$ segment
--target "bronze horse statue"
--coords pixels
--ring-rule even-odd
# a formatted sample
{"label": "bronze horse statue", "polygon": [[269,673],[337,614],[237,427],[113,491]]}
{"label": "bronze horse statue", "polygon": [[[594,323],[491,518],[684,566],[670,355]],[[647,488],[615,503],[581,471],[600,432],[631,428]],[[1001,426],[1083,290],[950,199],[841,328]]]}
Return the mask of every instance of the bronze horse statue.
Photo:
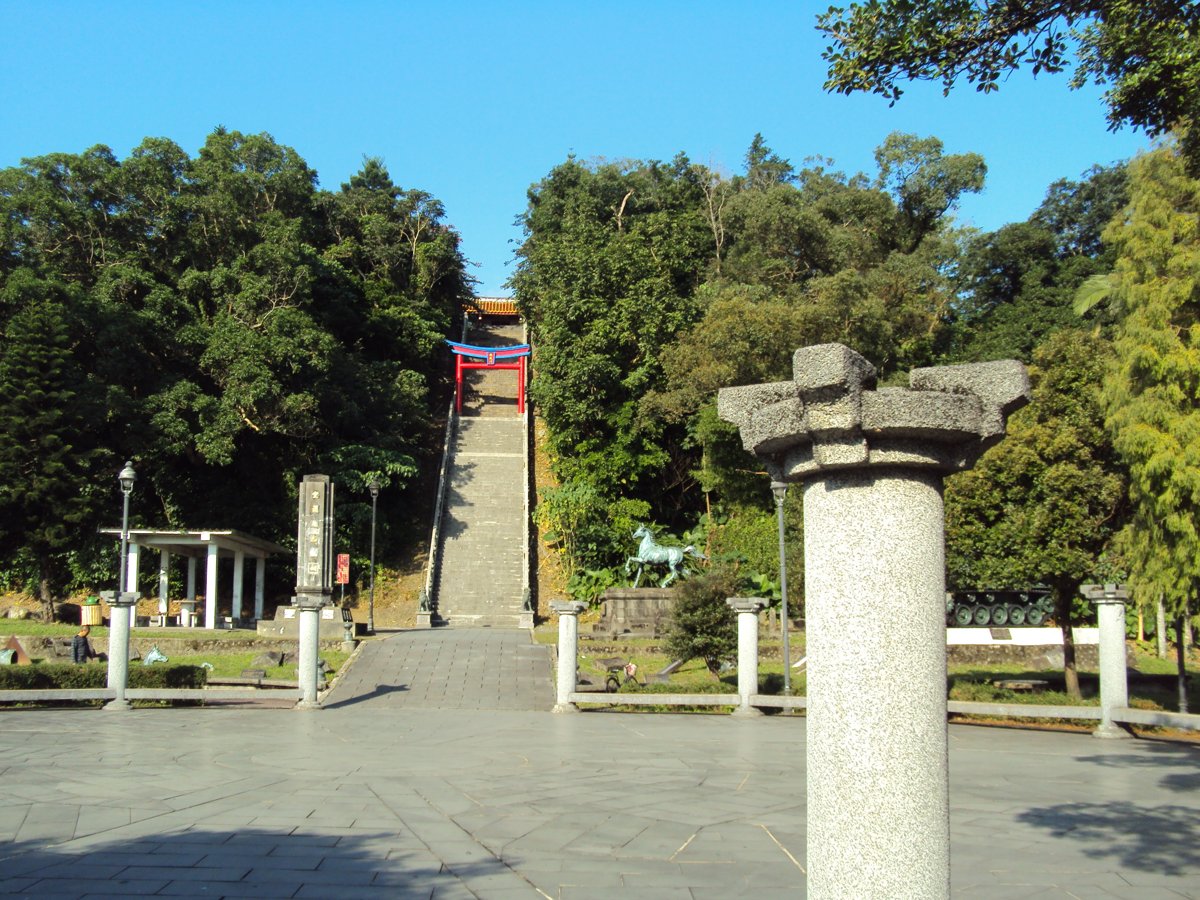
{"label": "bronze horse statue", "polygon": [[632,587],[638,587],[645,565],[667,565],[668,573],[661,583],[660,587],[666,587],[684,572],[683,565],[687,556],[705,560],[705,555],[695,550],[694,546],[681,547],[665,547],[658,544],[649,529],[642,524],[633,533],[633,537],[641,539],[637,554],[627,558],[625,566],[626,576],[630,573],[631,567],[637,566],[637,574]]}

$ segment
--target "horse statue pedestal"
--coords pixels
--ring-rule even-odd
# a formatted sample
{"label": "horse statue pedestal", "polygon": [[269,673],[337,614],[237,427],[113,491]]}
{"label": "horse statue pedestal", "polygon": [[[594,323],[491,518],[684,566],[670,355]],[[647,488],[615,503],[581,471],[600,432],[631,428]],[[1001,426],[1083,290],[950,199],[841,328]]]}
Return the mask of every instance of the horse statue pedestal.
{"label": "horse statue pedestal", "polygon": [[676,593],[675,589],[661,588],[610,588],[603,593],[603,609],[601,618],[594,628],[594,632],[612,635],[629,634],[654,637],[662,635],[669,624]]}

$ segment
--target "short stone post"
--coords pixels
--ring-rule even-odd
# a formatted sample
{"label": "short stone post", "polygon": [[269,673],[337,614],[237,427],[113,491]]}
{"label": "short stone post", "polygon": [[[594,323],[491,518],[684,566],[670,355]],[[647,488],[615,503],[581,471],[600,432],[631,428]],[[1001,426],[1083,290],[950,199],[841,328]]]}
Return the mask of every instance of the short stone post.
{"label": "short stone post", "polygon": [[549,605],[559,618],[557,683],[556,688],[556,704],[553,711],[557,713],[565,713],[578,712],[578,708],[569,698],[576,688],[578,627],[578,615],[587,608],[587,604],[581,601],[570,601],[552,600]]}
{"label": "short stone post", "polygon": [[107,687],[116,691],[116,697],[103,706],[107,710],[128,710],[132,706],[126,698],[128,679],[130,635],[133,614],[138,597],[137,593],[125,591],[119,593],[115,591],[105,591],[100,593],[110,607],[110,625],[107,657]]}
{"label": "short stone post", "polygon": [[296,707],[302,709],[319,709],[319,626],[321,609],[330,603],[334,576],[333,551],[334,504],[334,484],[328,475],[307,475],[300,485],[297,584],[293,605],[298,608],[299,627],[298,654],[298,676],[301,698]]}
{"label": "short stone post", "polygon": [[763,460],[773,481],[803,484],[808,676],[807,753],[807,849],[809,897],[858,899],[948,898],[950,876],[942,480],[946,473],[968,469],[983,451],[1003,438],[1007,415],[1028,401],[1029,385],[1024,366],[1014,361],[913,370],[909,389],[872,390],[876,371],[863,357],[843,345],[828,344],[795,351],[792,381],[725,389],[719,392],[719,416],[738,425],[744,446]]}
{"label": "short stone post", "polygon": [[1098,617],[1101,712],[1101,722],[1092,734],[1097,737],[1111,739],[1130,738],[1129,733],[1112,720],[1112,710],[1128,706],[1125,605],[1129,593],[1121,584],[1087,584],[1080,588],[1087,599],[1096,604]]}
{"label": "short stone post", "polygon": [[758,649],[759,613],[766,605],[766,601],[760,598],[726,598],[726,602],[737,615],[738,643],[738,683],[739,705],[732,714],[736,716],[761,716],[762,712],[751,705],[751,695],[758,693]]}

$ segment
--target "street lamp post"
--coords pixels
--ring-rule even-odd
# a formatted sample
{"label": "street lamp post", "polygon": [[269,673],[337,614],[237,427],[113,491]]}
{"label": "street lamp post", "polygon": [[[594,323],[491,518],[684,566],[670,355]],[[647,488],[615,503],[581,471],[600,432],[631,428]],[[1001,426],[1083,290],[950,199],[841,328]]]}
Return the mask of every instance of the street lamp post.
{"label": "street lamp post", "polygon": [[108,686],[117,692],[115,698],[106,705],[104,709],[121,710],[129,709],[130,705],[125,695],[128,681],[129,641],[132,611],[137,596],[135,591],[128,590],[127,577],[127,561],[129,530],[129,508],[135,477],[131,462],[127,461],[117,478],[123,495],[123,511],[121,535],[119,571],[119,581],[116,592],[104,592],[110,606],[110,632],[108,652]]}
{"label": "street lamp post", "polygon": [[371,537],[370,554],[369,603],[367,629],[369,634],[374,635],[375,631],[374,620],[375,555],[376,519],[377,501],[381,486],[377,479],[372,479],[368,486],[372,502]]}
{"label": "street lamp post", "polygon": [[784,512],[784,503],[788,488],[787,483],[780,481],[772,481],[771,488],[776,504],[779,541],[779,560],[781,595],[783,672],[783,691],[785,696],[791,694],[789,630]]}
{"label": "street lamp post", "polygon": [[127,590],[127,552],[129,531],[128,527],[130,499],[135,479],[135,473],[129,460],[118,475],[119,485],[123,495],[123,511],[119,568],[119,576],[118,591],[123,592]]}

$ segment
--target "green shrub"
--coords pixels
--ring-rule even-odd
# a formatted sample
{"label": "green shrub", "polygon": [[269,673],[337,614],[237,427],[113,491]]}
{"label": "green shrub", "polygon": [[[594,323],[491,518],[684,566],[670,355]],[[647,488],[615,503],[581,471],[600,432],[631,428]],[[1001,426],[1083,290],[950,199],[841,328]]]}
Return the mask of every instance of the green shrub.
{"label": "green shrub", "polygon": [[[83,665],[55,663],[46,663],[28,666],[0,666],[0,690],[61,689],[87,689],[104,688],[107,684],[107,666],[97,664]],[[168,688],[201,688],[205,686],[207,673],[203,667],[186,665],[174,665],[147,667],[132,665],[129,671],[128,687],[149,689]]]}
{"label": "green shrub", "polygon": [[736,580],[731,573],[715,570],[682,582],[679,587],[665,644],[667,651],[673,658],[685,660],[701,658],[714,677],[718,677],[721,662],[734,658],[737,648],[737,630],[735,614],[725,602],[726,598],[736,596]]}

